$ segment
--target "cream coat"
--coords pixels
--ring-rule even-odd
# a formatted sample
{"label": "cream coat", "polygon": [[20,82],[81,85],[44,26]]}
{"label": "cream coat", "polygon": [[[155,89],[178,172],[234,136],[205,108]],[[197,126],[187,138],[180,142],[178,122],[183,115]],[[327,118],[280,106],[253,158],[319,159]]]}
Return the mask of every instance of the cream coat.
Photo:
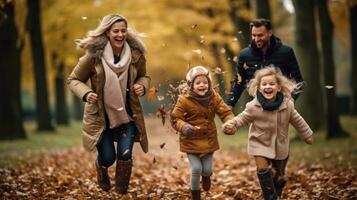
{"label": "cream coat", "polygon": [[[83,145],[87,151],[96,151],[96,145],[99,141],[106,126],[105,121],[105,112],[103,98],[103,90],[105,82],[105,76],[104,69],[99,57],[106,41],[100,38],[99,44],[95,47],[101,49],[97,50],[90,49],[79,61],[67,79],[68,84],[73,93],[83,100],[84,95],[91,91],[92,91],[98,94],[98,100],[96,104],[85,103],[84,111],[82,133]],[[127,100],[128,98],[129,106],[133,112],[132,119],[134,120],[137,130],[134,141],[139,142],[144,152],[148,152],[148,141],[145,126],[142,108],[139,101],[139,98],[132,89],[134,84],[140,84],[144,86],[146,91],[148,91],[150,79],[146,74],[146,62],[142,49],[134,47],[135,41],[128,41],[129,45],[131,46],[132,60],[129,67],[128,78],[128,84],[127,88],[129,89]],[[85,83],[90,79],[90,87]]]}
{"label": "cream coat", "polygon": [[256,98],[246,104],[246,109],[240,114],[233,119],[237,128],[241,128],[250,124],[248,142],[248,152],[250,155],[267,157],[271,159],[282,160],[287,158],[289,153],[289,139],[288,132],[289,124],[292,124],[301,139],[305,139],[312,136],[312,131],[305,121],[295,109],[293,101],[290,99],[285,98],[281,106],[275,111],[264,111]]}

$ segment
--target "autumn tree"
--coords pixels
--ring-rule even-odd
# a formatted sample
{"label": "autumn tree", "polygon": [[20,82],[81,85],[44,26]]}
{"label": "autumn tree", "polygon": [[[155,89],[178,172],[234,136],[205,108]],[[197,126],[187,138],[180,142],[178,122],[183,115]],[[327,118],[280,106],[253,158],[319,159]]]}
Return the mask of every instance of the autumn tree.
{"label": "autumn tree", "polygon": [[56,120],[57,124],[62,125],[68,125],[69,123],[69,119],[67,105],[66,101],[65,82],[64,65],[65,67],[63,59],[59,58],[58,54],[56,52],[52,52],[52,64],[55,68],[55,73],[56,71],[55,78],[55,95],[56,99],[55,103],[56,111]]}
{"label": "autumn tree", "polygon": [[27,138],[24,130],[20,97],[21,77],[20,79],[21,69],[20,54],[23,43],[19,38],[18,32],[15,21],[14,1],[6,1],[8,2],[0,1],[0,42],[1,46],[0,51],[0,73],[2,77],[0,80],[0,91],[2,92],[0,100],[0,140],[9,139]]}
{"label": "autumn tree", "polygon": [[[325,85],[330,86],[335,86],[335,64],[333,52],[333,45],[332,41],[333,37],[333,26],[328,9],[327,0],[316,0],[316,3],[318,10],[319,21],[321,37],[322,65]],[[327,138],[333,138],[337,137],[346,136],[346,132],[342,130],[339,119],[339,114],[337,110],[337,102],[336,98],[335,89],[331,88],[325,92],[326,102],[326,116]]]}
{"label": "autumn tree", "polygon": [[46,76],[47,77],[45,62],[45,56],[44,49],[42,41],[41,22],[40,16],[41,12],[40,7],[40,0],[28,0],[27,3],[28,8],[27,27],[30,34],[31,47],[32,51],[33,64],[35,80],[36,90],[36,112],[38,129],[39,131],[52,130],[54,129],[51,120],[52,118],[50,114],[49,105]]}
{"label": "autumn tree", "polygon": [[[240,50],[249,46],[251,41],[251,32],[249,24],[252,19],[251,14],[251,6],[249,0],[240,1],[236,0],[227,0],[229,7],[229,16],[233,25],[234,29],[234,34],[238,43]],[[236,68],[238,53],[235,53],[230,49],[228,44],[224,44],[227,51],[227,55],[232,59],[230,63],[233,71],[233,77],[237,73]],[[234,110],[238,113],[244,110],[243,106],[248,102],[250,98],[247,92],[243,92],[237,104],[241,105]],[[236,59],[233,58],[237,55]]]}
{"label": "autumn tree", "polygon": [[297,55],[301,71],[305,81],[304,87],[304,91],[297,102],[300,112],[313,130],[318,130],[321,126],[323,114],[322,100],[320,74],[320,69],[318,51],[316,41],[316,33],[314,13],[314,1],[306,0],[292,0],[295,8],[296,31],[295,29],[296,49]]}
{"label": "autumn tree", "polygon": [[271,20],[270,6],[269,2],[271,1],[265,0],[255,0],[256,10],[256,18],[263,18]]}

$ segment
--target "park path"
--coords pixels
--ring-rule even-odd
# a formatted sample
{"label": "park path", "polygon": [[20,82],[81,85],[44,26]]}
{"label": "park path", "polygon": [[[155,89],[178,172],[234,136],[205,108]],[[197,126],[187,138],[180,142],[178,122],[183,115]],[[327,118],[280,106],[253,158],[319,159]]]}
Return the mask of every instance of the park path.
{"label": "park path", "polygon": [[[150,141],[150,152],[146,154],[142,153],[140,146],[135,144],[134,151],[134,167],[128,195],[121,196],[116,194],[113,189],[108,192],[102,192],[96,185],[94,163],[95,155],[86,152],[80,147],[63,150],[57,150],[43,155],[15,168],[9,169],[0,169],[0,189],[1,199],[189,199],[189,166],[186,156],[178,151],[178,135],[167,124],[163,126],[159,118],[148,118],[146,122]],[[283,199],[357,199],[357,192],[356,169],[331,168],[327,169],[318,164],[308,165],[299,163],[292,159],[288,166],[289,181],[283,195]],[[202,199],[261,199],[260,189],[256,178],[254,161],[244,153],[237,150],[227,150],[223,149],[216,152],[214,156],[214,173],[212,177],[212,185],[211,192],[202,192]],[[114,178],[114,167],[110,167],[110,176]]]}

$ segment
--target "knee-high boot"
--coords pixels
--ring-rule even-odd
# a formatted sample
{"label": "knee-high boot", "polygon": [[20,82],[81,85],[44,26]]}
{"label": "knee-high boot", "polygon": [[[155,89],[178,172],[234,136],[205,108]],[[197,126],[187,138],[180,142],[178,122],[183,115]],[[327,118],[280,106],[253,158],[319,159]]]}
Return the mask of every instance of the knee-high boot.
{"label": "knee-high boot", "polygon": [[110,183],[110,179],[108,175],[108,168],[104,167],[99,165],[98,160],[96,160],[95,163],[95,165],[97,173],[97,180],[98,184],[102,190],[107,191],[109,191],[111,187]]}
{"label": "knee-high boot", "polygon": [[200,200],[200,192],[201,194],[200,190],[191,190],[191,199],[194,200]]}
{"label": "knee-high boot", "polygon": [[267,168],[269,169],[259,169],[257,173],[262,190],[264,200],[274,200],[278,199],[275,188],[272,175],[271,169]]}
{"label": "knee-high boot", "polygon": [[117,160],[115,178],[115,188],[117,193],[121,194],[125,194],[127,193],[131,175],[132,167],[132,160],[125,161],[121,160]]}

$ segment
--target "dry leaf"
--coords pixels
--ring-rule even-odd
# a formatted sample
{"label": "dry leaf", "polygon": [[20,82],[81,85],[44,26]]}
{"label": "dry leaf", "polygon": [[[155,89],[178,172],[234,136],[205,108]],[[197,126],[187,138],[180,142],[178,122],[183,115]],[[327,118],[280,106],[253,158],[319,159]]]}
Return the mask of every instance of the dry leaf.
{"label": "dry leaf", "polygon": [[155,87],[151,87],[148,92],[147,96],[147,100],[150,101],[151,101],[155,98],[157,91],[157,90]]}

